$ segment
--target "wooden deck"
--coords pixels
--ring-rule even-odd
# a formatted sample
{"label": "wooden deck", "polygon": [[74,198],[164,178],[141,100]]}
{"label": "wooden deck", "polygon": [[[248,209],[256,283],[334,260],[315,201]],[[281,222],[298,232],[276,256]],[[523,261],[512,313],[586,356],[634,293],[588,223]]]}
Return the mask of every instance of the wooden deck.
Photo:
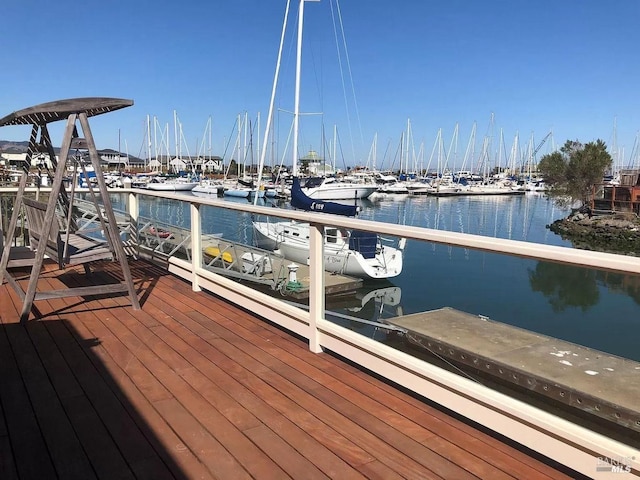
{"label": "wooden deck", "polygon": [[[147,262],[133,261],[133,273],[143,310],[131,310],[127,298],[67,298],[37,302],[41,318],[22,327],[17,321],[21,303],[6,284],[0,288],[0,479],[178,478],[182,479],[381,478],[504,479],[571,478],[570,472],[561,472],[554,466],[381,381],[329,354],[312,354],[303,341],[209,293],[192,293],[190,285]],[[47,271],[40,281],[52,286],[85,282],[82,270]],[[117,264],[108,265],[109,274],[117,275]]]}

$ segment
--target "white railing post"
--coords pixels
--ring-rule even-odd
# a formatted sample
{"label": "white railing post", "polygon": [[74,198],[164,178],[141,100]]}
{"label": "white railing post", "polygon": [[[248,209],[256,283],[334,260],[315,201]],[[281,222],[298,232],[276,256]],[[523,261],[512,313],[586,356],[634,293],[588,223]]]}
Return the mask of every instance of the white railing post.
{"label": "white railing post", "polygon": [[139,226],[138,224],[139,216],[139,200],[138,196],[134,191],[130,191],[127,197],[126,208],[130,218],[129,240],[135,242],[131,247],[136,254],[136,257],[139,257],[140,250],[139,245],[139,234],[138,230]]}
{"label": "white railing post", "polygon": [[312,223],[309,228],[310,244],[309,258],[310,262],[309,311],[310,316],[309,329],[309,347],[312,352],[317,353],[323,352],[319,339],[319,333],[317,327],[318,322],[324,318],[325,308],[324,260],[323,255],[324,240],[323,242],[324,225]]}
{"label": "white railing post", "polygon": [[200,209],[200,204],[190,203],[191,236],[191,249],[192,275],[192,291],[201,291],[198,273],[196,273],[202,266],[202,233]]}

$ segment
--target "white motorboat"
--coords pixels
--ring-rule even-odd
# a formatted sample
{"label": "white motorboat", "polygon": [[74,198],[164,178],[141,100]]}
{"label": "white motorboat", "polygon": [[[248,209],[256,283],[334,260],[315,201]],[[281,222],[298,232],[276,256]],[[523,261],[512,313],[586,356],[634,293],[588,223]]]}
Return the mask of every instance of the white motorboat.
{"label": "white motorboat", "polygon": [[334,177],[310,177],[301,187],[303,192],[310,198],[321,200],[340,200],[363,199],[368,197],[379,188],[375,183],[353,182],[348,182],[340,181]]}
{"label": "white motorboat", "polygon": [[161,177],[155,177],[147,183],[146,188],[155,191],[191,191],[200,183],[185,177],[180,177],[164,179]]}

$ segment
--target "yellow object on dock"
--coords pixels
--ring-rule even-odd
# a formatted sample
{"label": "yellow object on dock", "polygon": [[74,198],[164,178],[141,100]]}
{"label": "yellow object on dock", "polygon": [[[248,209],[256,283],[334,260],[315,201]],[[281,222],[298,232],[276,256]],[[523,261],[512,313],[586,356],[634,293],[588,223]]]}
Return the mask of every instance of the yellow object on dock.
{"label": "yellow object on dock", "polygon": [[227,250],[221,254],[221,250],[218,247],[210,246],[203,250],[204,254],[210,257],[215,258],[219,257],[225,262],[229,263],[233,263],[233,256]]}

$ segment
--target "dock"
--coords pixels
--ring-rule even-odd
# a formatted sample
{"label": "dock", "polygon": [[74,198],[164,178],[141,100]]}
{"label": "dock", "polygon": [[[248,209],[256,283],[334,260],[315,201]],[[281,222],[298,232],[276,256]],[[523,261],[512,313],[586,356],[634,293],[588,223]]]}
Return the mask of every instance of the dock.
{"label": "dock", "polygon": [[424,349],[458,365],[462,365],[549,398],[635,431],[640,433],[640,363],[605,353],[600,351],[491,320],[485,317],[446,307],[440,309],[396,317],[386,320],[391,324],[407,330],[406,339],[412,345]]}
{"label": "dock", "polygon": [[[291,261],[278,253],[218,238],[209,240],[209,246],[205,248],[204,255],[205,268],[226,276],[267,286],[295,299],[305,299],[309,297],[310,277],[310,269],[308,265]],[[354,292],[364,284],[362,279],[325,271],[325,295],[340,295],[349,292]],[[292,284],[289,280],[289,274],[291,269],[295,270],[296,281]],[[210,256],[206,252],[213,252]]]}

